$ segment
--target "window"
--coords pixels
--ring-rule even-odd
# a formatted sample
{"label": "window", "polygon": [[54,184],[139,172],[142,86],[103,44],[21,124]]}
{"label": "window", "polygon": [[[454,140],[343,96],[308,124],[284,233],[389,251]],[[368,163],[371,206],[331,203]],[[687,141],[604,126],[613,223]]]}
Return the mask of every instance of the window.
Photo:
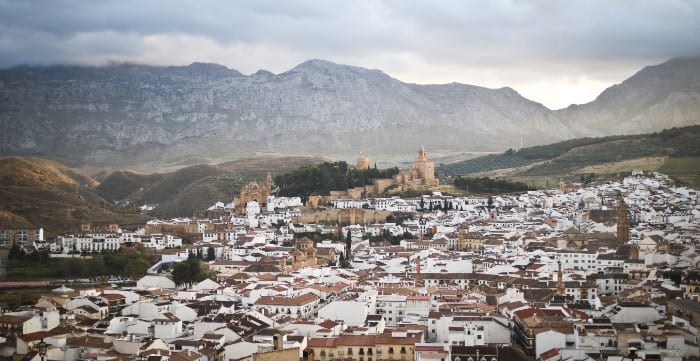
{"label": "window", "polygon": [[325,357],[326,355],[325,349],[324,351],[323,349],[320,353],[321,358],[322,357]]}
{"label": "window", "polygon": [[401,347],[400,353],[405,354],[406,352],[406,351],[405,347]]}
{"label": "window", "polygon": [[388,349],[388,353],[393,354],[394,352],[394,351],[393,347],[389,347]]}

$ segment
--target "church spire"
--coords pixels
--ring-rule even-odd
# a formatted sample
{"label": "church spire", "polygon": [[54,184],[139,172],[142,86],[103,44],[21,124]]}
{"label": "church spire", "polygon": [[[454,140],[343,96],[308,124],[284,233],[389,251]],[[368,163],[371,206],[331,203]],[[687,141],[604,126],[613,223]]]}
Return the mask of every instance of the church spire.
{"label": "church spire", "polygon": [[617,236],[617,243],[618,247],[626,244],[630,237],[629,234],[630,232],[629,227],[628,212],[628,208],[622,196],[618,208]]}

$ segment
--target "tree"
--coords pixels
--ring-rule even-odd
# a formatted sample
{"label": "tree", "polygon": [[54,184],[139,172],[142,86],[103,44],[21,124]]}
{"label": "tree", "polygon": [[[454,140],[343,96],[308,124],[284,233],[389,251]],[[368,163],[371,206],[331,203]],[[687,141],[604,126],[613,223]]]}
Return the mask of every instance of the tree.
{"label": "tree", "polygon": [[124,267],[124,274],[128,275],[130,278],[135,279],[139,278],[145,275],[148,267],[148,264],[146,260],[142,258],[133,258],[128,261]]}
{"label": "tree", "polygon": [[345,257],[344,253],[340,253],[339,260],[339,266],[342,268],[351,268],[351,264],[350,263]]}
{"label": "tree", "polygon": [[346,252],[348,256],[348,259],[351,259],[352,257],[351,249],[352,241],[351,231],[349,229],[346,234],[346,240],[345,238],[346,248]]}
{"label": "tree", "polygon": [[174,267],[172,273],[173,281],[178,285],[187,284],[195,282],[199,282],[207,278],[209,274],[200,260],[196,259],[193,259],[177,263]]}
{"label": "tree", "polygon": [[26,253],[19,246],[16,242],[13,242],[13,243],[8,254],[8,258],[9,260],[18,259],[23,259],[26,255]]}

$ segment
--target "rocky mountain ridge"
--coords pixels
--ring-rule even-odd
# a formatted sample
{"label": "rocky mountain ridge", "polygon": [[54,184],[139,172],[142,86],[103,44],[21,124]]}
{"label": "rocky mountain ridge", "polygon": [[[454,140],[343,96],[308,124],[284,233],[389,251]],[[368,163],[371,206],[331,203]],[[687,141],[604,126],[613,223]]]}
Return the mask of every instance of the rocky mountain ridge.
{"label": "rocky mountain ridge", "polygon": [[545,144],[581,136],[637,133],[700,123],[700,58],[677,59],[644,69],[621,84],[611,87],[591,103],[554,111],[523,97],[511,88],[492,89],[464,84],[420,85],[401,82],[380,71],[316,60],[310,60],[280,74],[260,71],[248,76],[220,65],[197,63],[187,66],[163,67],[123,64],[100,67],[59,66],[37,67],[23,66],[0,71],[0,154],[38,155],[76,164],[127,167],[133,164],[164,164],[229,160],[265,154],[301,154],[350,159],[359,150],[376,157],[410,159],[417,146],[422,143],[433,154],[452,154],[471,151],[498,151],[520,145],[521,139],[526,145]]}

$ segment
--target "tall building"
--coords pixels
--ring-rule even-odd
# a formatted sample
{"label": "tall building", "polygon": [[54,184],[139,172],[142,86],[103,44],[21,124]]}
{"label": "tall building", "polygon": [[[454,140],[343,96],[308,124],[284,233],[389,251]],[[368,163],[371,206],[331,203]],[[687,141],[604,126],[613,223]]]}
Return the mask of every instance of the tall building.
{"label": "tall building", "polygon": [[370,159],[364,155],[362,151],[361,150],[360,155],[360,156],[357,161],[356,165],[356,169],[361,170],[365,170],[370,168]]}
{"label": "tall building", "polygon": [[417,178],[423,180],[424,185],[435,185],[437,184],[435,176],[435,165],[434,161],[430,161],[427,157],[427,153],[422,145],[419,150],[417,159],[413,163],[413,167],[417,172]]}
{"label": "tall building", "polygon": [[628,212],[628,208],[623,199],[618,208],[617,234],[617,243],[618,247],[626,244],[629,239],[629,227]]}

